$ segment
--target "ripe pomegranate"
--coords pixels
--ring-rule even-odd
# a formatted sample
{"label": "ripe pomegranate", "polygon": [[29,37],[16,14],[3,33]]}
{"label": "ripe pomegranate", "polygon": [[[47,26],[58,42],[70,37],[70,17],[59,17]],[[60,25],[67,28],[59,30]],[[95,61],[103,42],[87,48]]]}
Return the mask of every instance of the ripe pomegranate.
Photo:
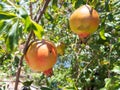
{"label": "ripe pomegranate", "polygon": [[96,10],[94,10],[91,6],[87,5],[82,5],[84,6],[81,6],[77,9],[74,11],[70,17],[69,21],[71,30],[75,33],[79,35],[80,38],[85,38],[89,36],[91,34],[97,30],[99,23],[99,16]]}
{"label": "ripe pomegranate", "polygon": [[47,76],[51,76],[52,72],[52,68],[56,62],[57,60],[57,51],[55,46],[52,42],[45,40],[41,40],[43,41],[35,41],[30,44],[26,52],[25,57],[27,63],[32,70],[38,72],[42,72]]}

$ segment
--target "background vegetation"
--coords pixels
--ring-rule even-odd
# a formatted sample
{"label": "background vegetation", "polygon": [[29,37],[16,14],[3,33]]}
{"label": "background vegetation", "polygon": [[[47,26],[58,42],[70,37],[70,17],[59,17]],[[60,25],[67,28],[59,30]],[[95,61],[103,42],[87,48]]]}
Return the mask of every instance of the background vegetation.
{"label": "background vegetation", "polygon": [[[51,0],[44,14],[38,24],[33,20],[38,13],[37,13],[40,7],[42,11],[42,8],[46,0],[0,0],[0,89],[5,90],[6,82],[12,80],[12,81],[16,79],[16,73],[19,61],[23,53],[22,52],[25,43],[28,37],[28,34],[33,30],[38,39],[44,38],[54,42],[56,46],[59,46],[59,54],[57,62],[54,68],[54,74],[52,77],[48,78],[40,73],[36,73],[31,71],[27,65],[25,61],[23,61],[21,73],[20,77],[20,81],[27,87],[34,86],[43,90],[120,90],[120,1],[118,0]],[[97,10],[100,16],[100,24],[98,30],[93,34],[89,38],[87,44],[80,44],[80,40],[78,36],[72,32],[69,27],[69,18],[72,12],[77,8],[82,5],[86,4],[86,3],[90,5]],[[31,41],[35,38],[32,37]],[[31,8],[31,4],[32,6],[32,11]]]}

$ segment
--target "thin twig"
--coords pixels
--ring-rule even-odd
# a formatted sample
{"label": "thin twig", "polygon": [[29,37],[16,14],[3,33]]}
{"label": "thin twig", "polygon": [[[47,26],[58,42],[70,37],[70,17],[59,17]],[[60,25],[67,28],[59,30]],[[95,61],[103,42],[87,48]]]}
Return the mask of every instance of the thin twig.
{"label": "thin twig", "polygon": [[[75,83],[78,83],[78,81],[82,74],[84,70],[86,70],[89,66],[91,64],[95,61],[93,60],[92,60],[86,65],[85,66],[80,73],[80,69],[79,68],[79,72],[76,79]],[[86,40],[85,45],[86,46],[88,42],[88,40]],[[83,48],[82,47],[82,49],[83,49]],[[80,52],[81,52],[81,51],[80,50]]]}
{"label": "thin twig", "polygon": [[[76,39],[76,43],[75,48],[79,50],[76,52],[75,59],[76,59],[75,62],[75,68],[77,68],[75,75],[76,74],[75,76],[74,74],[75,78],[78,77],[79,71],[79,60],[78,62],[79,58],[79,55],[81,52],[83,48],[81,46],[82,42],[78,39]],[[79,83],[75,82],[76,87],[79,85],[77,84]]]}
{"label": "thin twig", "polygon": [[39,13],[41,9],[41,6],[39,5],[38,9],[34,18],[35,22],[36,21]]}
{"label": "thin twig", "polygon": [[80,71],[77,77],[76,82],[77,84],[79,79],[79,78],[82,74],[83,72],[94,60],[92,60],[82,69],[81,73]]}
{"label": "thin twig", "polygon": [[32,10],[33,12],[32,7],[32,2],[30,0],[30,7],[29,5],[30,11],[30,15],[32,20],[33,18]]}
{"label": "thin twig", "polygon": [[46,9],[47,8],[43,8],[46,7],[47,7],[50,1],[51,0],[45,0],[45,4],[44,5],[42,9],[39,8],[39,10],[38,19],[37,17],[35,21],[38,23],[41,18],[41,17]]}
{"label": "thin twig", "polygon": [[4,81],[0,80],[0,82],[14,82],[16,81],[12,81],[8,80],[10,81],[6,80]]}
{"label": "thin twig", "polygon": [[16,76],[15,89],[13,90],[17,90],[18,85],[19,81],[20,74],[23,60],[25,54],[30,40],[32,36],[32,30],[29,35],[28,40],[27,40],[23,51],[23,55],[22,55],[18,65],[18,70],[16,74]]}
{"label": "thin twig", "polygon": [[[86,45],[84,47],[86,47],[88,40],[89,40],[89,38],[86,38],[82,40],[81,38],[77,39],[76,43],[77,43],[76,48],[78,49],[78,52],[76,52],[76,62],[78,64],[79,62],[78,61],[79,60],[79,54],[81,53],[84,48],[82,47],[82,44]],[[81,76],[82,73],[93,61],[92,59],[82,70],[81,73],[79,67],[77,67],[78,69],[77,69],[77,78],[76,77],[75,84],[76,86],[78,85],[78,81],[80,76]],[[79,39],[80,39],[80,40]],[[81,41],[80,41],[81,40]]]}
{"label": "thin twig", "polygon": [[[26,42],[25,47],[24,45],[23,55],[22,55],[18,65],[18,70],[16,74],[16,79],[15,86],[14,90],[17,90],[18,85],[19,81],[20,74],[23,60],[25,54],[29,43],[31,38],[33,34],[33,33],[32,29],[31,31]],[[38,17],[38,19],[34,20],[38,23],[41,18],[41,17],[45,11],[50,1],[51,0],[46,0],[46,1],[41,12],[39,13],[40,15]],[[40,10],[39,9],[39,11],[40,11]]]}

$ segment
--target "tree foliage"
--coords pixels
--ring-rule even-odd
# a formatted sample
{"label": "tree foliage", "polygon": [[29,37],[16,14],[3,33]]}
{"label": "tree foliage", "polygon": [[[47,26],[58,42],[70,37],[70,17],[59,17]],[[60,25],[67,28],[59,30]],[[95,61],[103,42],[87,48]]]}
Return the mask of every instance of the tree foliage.
{"label": "tree foliage", "polygon": [[[46,10],[38,24],[34,20],[37,13],[38,9],[43,7],[45,0],[0,0],[0,74],[1,72],[0,78],[0,82],[2,77],[6,77],[11,76],[15,77],[15,75],[18,65],[18,63],[22,54],[22,50],[23,48],[29,33],[33,30],[35,34],[36,38],[41,40],[42,38],[50,40],[55,43],[55,45],[60,48],[58,49],[59,53],[58,59],[56,64],[54,67],[54,75],[50,78],[43,76],[42,73],[35,73],[31,71],[24,61],[23,64],[23,68],[25,79],[23,82],[29,83],[33,80],[33,85],[35,85],[43,90],[116,90],[120,89],[120,1],[118,0],[51,0]],[[86,3],[92,6],[99,14],[100,18],[100,22],[98,30],[93,34],[89,38],[87,44],[81,44],[79,37],[70,30],[69,23],[69,18],[72,12],[80,6],[86,4]],[[30,5],[32,2],[32,11]],[[5,86],[1,82],[0,85]],[[32,80],[27,82],[27,79]],[[31,41],[35,38],[33,37]],[[32,12],[32,16],[31,15]]]}

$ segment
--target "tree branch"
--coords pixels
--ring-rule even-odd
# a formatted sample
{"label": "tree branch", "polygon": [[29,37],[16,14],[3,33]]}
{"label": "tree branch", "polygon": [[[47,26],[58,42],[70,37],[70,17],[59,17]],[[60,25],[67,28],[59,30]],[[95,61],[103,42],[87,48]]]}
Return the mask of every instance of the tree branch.
{"label": "tree branch", "polygon": [[18,85],[19,81],[20,74],[21,70],[22,64],[24,57],[25,54],[30,40],[32,36],[32,31],[31,31],[28,38],[26,43],[24,47],[23,54],[21,57],[21,58],[18,65],[18,70],[16,74],[16,76],[15,89],[13,90],[17,90]]}
{"label": "tree branch", "polygon": [[32,8],[32,2],[30,2],[30,7],[29,5],[30,10],[30,14],[32,20],[33,19]]}
{"label": "tree branch", "polygon": [[36,14],[37,17],[35,19],[36,22],[38,23],[41,18],[41,17],[45,11],[47,9],[45,8],[44,7],[47,7],[50,1],[51,0],[45,0],[45,4],[44,5],[42,9],[39,8],[38,13],[38,17]]}
{"label": "tree branch", "polygon": [[[32,29],[31,31],[26,42],[25,47],[24,45],[23,55],[22,55],[18,65],[18,70],[16,74],[16,79],[15,86],[14,90],[17,90],[18,85],[19,81],[20,74],[23,61],[24,57],[25,54],[28,46],[31,38],[33,34],[33,33]],[[41,11],[40,9],[39,12],[38,17],[35,21],[38,23],[41,18],[41,17],[44,13],[50,1],[51,0],[46,0],[46,1]]]}

